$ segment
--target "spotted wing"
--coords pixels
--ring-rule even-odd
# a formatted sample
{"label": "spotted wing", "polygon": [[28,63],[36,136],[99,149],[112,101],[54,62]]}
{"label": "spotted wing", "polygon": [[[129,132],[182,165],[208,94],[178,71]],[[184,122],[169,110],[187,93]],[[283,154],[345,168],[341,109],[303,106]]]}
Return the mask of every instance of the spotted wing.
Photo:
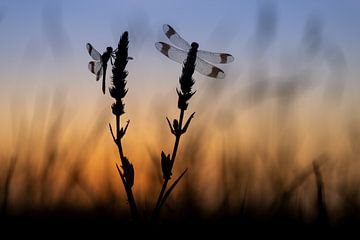
{"label": "spotted wing", "polygon": [[202,50],[198,50],[197,56],[203,59],[212,63],[219,64],[224,64],[229,63],[234,61],[234,57],[231,55],[227,53],[216,53]]}
{"label": "spotted wing", "polygon": [[96,75],[96,80],[98,81],[103,74],[103,72],[102,65],[100,61],[91,61],[88,63],[88,67],[91,72]]}
{"label": "spotted wing", "polygon": [[100,81],[99,80],[103,75],[103,69],[102,65],[100,69],[96,74],[96,81]]}
{"label": "spotted wing", "polygon": [[204,75],[209,77],[221,79],[225,78],[225,74],[224,71],[217,67],[205,61],[198,57],[197,57],[195,65],[195,70],[200,73]]}
{"label": "spotted wing", "polygon": [[86,46],[87,50],[89,54],[94,60],[98,60],[98,62],[101,58],[101,54],[94,48],[93,47],[90,43],[87,43]]}
{"label": "spotted wing", "polygon": [[172,60],[181,64],[186,60],[187,56],[187,52],[184,51],[180,49],[174,47],[166,43],[162,42],[157,42],[156,44],[155,42],[155,47],[164,55]]}
{"label": "spotted wing", "polygon": [[91,72],[96,75],[101,69],[102,65],[100,61],[91,61],[88,63],[88,67]]}
{"label": "spotted wing", "polygon": [[[233,61],[234,61],[234,57],[232,55],[225,53],[216,53],[208,51],[200,50],[198,52],[198,56],[203,59],[212,63],[219,64],[229,63]],[[163,25],[163,30],[165,34],[174,45],[186,51],[187,51],[191,48],[190,44],[179,35],[170,25],[166,24]]]}
{"label": "spotted wing", "polygon": [[[166,43],[162,42],[158,42],[154,45],[160,52],[172,60],[181,64],[183,64],[187,57],[187,52],[184,51],[180,49],[174,47]],[[214,78],[218,78],[221,79],[225,77],[225,75],[223,71],[217,67],[212,65],[198,57],[195,64],[196,64],[195,69],[198,72],[206,76]]]}
{"label": "spotted wing", "polygon": [[191,48],[190,44],[179,35],[170,25],[166,24],[163,25],[163,30],[165,34],[174,45],[186,51],[187,51]]}

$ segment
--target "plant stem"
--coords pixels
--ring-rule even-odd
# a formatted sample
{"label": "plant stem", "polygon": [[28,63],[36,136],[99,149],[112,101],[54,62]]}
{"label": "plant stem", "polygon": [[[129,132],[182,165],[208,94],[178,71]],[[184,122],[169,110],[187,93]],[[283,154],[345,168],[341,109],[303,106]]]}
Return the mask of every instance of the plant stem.
{"label": "plant stem", "polygon": [[116,138],[118,142],[116,142],[116,143],[118,147],[120,158],[123,165],[123,160],[124,158],[122,146],[121,142],[120,133],[120,116],[116,115]]}
{"label": "plant stem", "polygon": [[[174,146],[171,159],[171,168],[172,168],[174,163],[178,147],[182,133],[180,133],[176,135],[176,137]],[[179,123],[179,129],[182,129],[182,125],[184,114],[184,110],[182,109],[180,110]]]}
{"label": "plant stem", "polygon": [[[165,179],[162,186],[157,202],[154,211],[153,218],[156,220],[160,212],[161,204],[169,179]],[[180,130],[178,134],[176,134],[174,146],[173,151],[171,157],[171,172],[173,167],[176,155],[180,140],[182,134]],[[179,123],[179,129],[182,129],[182,125],[184,116],[184,110],[182,109],[180,110]]]}
{"label": "plant stem", "polygon": [[[131,214],[134,220],[136,220],[140,217],[139,216],[135,200],[134,195],[133,197],[132,187],[128,185],[120,171],[120,169],[118,169],[121,178],[126,192],[130,208]],[[121,140],[120,131],[120,116],[116,115],[116,140],[115,142],[118,148],[120,159],[123,166],[125,163]]]}

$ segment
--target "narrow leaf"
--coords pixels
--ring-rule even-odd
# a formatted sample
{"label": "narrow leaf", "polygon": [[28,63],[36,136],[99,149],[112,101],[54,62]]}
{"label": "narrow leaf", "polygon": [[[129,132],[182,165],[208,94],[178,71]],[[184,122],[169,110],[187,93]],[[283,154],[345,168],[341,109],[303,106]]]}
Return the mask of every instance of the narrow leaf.
{"label": "narrow leaf", "polygon": [[127,129],[130,122],[130,120],[127,120],[127,123],[124,130],[124,136],[125,134]]}
{"label": "narrow leaf", "polygon": [[175,132],[173,128],[169,119],[168,118],[167,116],[166,118],[171,131],[171,133],[175,135]]}
{"label": "narrow leaf", "polygon": [[127,186],[127,184],[125,178],[125,177],[122,173],[117,163],[116,166],[121,179],[126,190]]}
{"label": "narrow leaf", "polygon": [[175,187],[177,184],[185,174],[187,172],[188,168],[186,168],[182,173],[174,182],[166,192],[161,201],[161,203],[160,203],[158,208],[160,209],[170,195],[172,191]]}
{"label": "narrow leaf", "polygon": [[116,144],[116,139],[113,132],[111,124],[109,122],[109,128],[113,139]]}
{"label": "narrow leaf", "polygon": [[182,133],[185,133],[186,132],[189,125],[191,121],[194,116],[195,112],[194,111],[188,119],[184,126],[183,130],[182,128]]}

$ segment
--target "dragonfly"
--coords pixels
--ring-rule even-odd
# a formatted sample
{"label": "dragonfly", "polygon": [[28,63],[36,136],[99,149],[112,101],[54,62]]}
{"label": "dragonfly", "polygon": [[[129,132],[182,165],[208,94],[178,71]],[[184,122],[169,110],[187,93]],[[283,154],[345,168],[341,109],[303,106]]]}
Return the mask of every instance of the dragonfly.
{"label": "dragonfly", "polygon": [[89,54],[92,57],[93,61],[88,62],[88,67],[91,72],[96,75],[96,81],[98,81],[102,76],[102,91],[105,95],[105,83],[107,64],[110,59],[111,65],[112,63],[112,58],[114,58],[114,52],[112,47],[107,47],[105,52],[101,55],[90,43],[86,43],[86,47]]}
{"label": "dragonfly", "polygon": [[[195,70],[200,73],[206,76],[214,78],[221,79],[225,78],[225,74],[223,70],[213,65],[214,64],[224,64],[229,63],[234,61],[234,57],[230,54],[226,53],[218,53],[202,50],[197,50],[197,58],[195,64]],[[183,64],[186,59],[191,46],[188,42],[181,37],[169,24],[163,24],[163,30],[165,34],[172,44],[176,45],[173,46],[164,42],[159,42],[155,43],[155,47],[164,55],[172,60],[181,64]]]}

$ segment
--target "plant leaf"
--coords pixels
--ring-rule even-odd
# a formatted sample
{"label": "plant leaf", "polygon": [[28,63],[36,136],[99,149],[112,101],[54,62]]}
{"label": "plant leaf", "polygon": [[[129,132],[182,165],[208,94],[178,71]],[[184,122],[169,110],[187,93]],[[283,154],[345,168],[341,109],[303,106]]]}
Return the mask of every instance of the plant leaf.
{"label": "plant leaf", "polygon": [[158,208],[160,209],[170,195],[172,191],[175,187],[177,184],[185,174],[187,172],[188,168],[186,168],[182,173],[174,182],[166,192],[164,195]]}

